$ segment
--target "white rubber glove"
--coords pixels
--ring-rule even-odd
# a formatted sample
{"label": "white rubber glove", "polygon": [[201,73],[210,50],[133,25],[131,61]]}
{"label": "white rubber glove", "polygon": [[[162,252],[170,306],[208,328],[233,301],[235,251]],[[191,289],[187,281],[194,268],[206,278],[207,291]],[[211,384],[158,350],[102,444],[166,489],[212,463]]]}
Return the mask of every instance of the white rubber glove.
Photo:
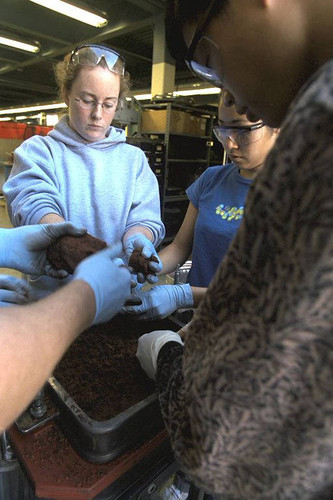
{"label": "white rubber glove", "polygon": [[5,267],[16,269],[24,273],[34,275],[47,275],[56,278],[63,278],[68,276],[68,272],[64,270],[55,270],[46,260],[46,249],[61,236],[68,235],[77,236],[85,234],[87,230],[82,227],[76,226],[68,222],[56,224],[40,224],[8,229],[0,229],[1,248],[0,251],[0,263]]}
{"label": "white rubber glove", "polygon": [[180,336],[175,332],[167,330],[158,330],[145,334],[138,339],[138,347],[136,355],[142,368],[151,379],[155,380],[156,374],[158,354],[163,345],[170,341],[177,342],[182,345],[184,345]]}
{"label": "white rubber glove", "polygon": [[130,288],[131,276],[123,261],[118,256],[122,250],[121,244],[119,244],[96,253],[80,262],[75,270],[73,279],[84,281],[89,284],[95,294],[96,312],[94,320],[94,324],[106,322],[119,312],[126,300],[130,295]]}
{"label": "white rubber glove", "polygon": [[31,289],[27,282],[23,279],[8,275],[0,275],[0,307],[7,307],[19,304],[24,304],[30,302],[30,293]]}
{"label": "white rubber glove", "polygon": [[141,305],[131,306],[127,306],[122,309],[122,313],[134,314],[139,319],[145,320],[150,319],[161,319],[166,317],[178,309],[185,308],[190,308],[194,306],[193,297],[193,293],[189,284],[180,284],[176,285],[159,285],[152,288],[148,292],[136,293],[134,296],[141,299],[142,303]]}
{"label": "white rubber glove", "polygon": [[[125,239],[123,244],[125,252],[129,259],[135,249],[141,250],[142,254],[145,258],[150,258],[153,254],[158,260],[158,262],[150,262],[149,266],[154,273],[159,273],[162,269],[162,263],[160,260],[152,242],[145,236],[141,233],[138,233]],[[138,273],[137,280],[139,283],[143,283],[147,280],[151,284],[158,282],[158,277],[154,274],[144,277],[142,273]]]}

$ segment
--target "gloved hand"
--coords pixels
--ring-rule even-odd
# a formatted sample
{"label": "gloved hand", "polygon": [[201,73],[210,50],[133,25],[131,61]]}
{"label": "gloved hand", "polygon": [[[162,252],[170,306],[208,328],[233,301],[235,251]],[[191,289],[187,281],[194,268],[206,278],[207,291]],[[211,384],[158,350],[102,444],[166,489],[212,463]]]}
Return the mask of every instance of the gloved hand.
{"label": "gloved hand", "polygon": [[161,319],[169,315],[177,309],[193,307],[193,295],[189,284],[180,284],[176,285],[159,285],[152,288],[148,291],[137,294],[134,295],[142,300],[142,304],[137,306],[127,306],[122,309],[122,312],[132,314],[136,314],[139,319],[147,320],[148,319]]}
{"label": "gloved hand", "polygon": [[31,288],[25,280],[18,278],[14,276],[4,275],[0,275],[0,307],[7,307],[19,304],[24,304],[30,301],[30,294]]}
{"label": "gloved hand", "polygon": [[[139,283],[137,280],[137,278],[138,278],[136,274],[131,273],[131,292],[132,294],[139,293],[141,290],[143,286],[143,283]],[[130,268],[129,268],[130,270],[132,269]]]}
{"label": "gloved hand", "polygon": [[[149,266],[154,273],[159,273],[162,269],[162,264],[160,260],[152,242],[145,236],[141,232],[127,238],[124,242],[124,251],[129,258],[134,250],[135,249],[140,249],[142,253],[145,258],[150,258],[153,254],[158,260],[158,262],[150,262]],[[138,273],[137,278],[139,283],[143,283],[147,280],[151,284],[158,282],[158,277],[153,274],[145,277],[142,273]]]}
{"label": "gloved hand", "polygon": [[94,324],[106,322],[119,312],[125,301],[130,295],[130,289],[131,275],[124,263],[118,256],[122,252],[121,244],[119,244],[96,253],[82,261],[75,270],[73,280],[82,280],[89,284],[95,294],[96,312],[94,320]]}
{"label": "gloved hand", "polygon": [[0,261],[4,267],[13,268],[27,274],[38,275],[44,274],[56,278],[63,278],[68,276],[68,272],[64,270],[56,270],[46,261],[46,249],[59,237],[65,235],[79,236],[87,233],[84,228],[76,226],[68,222],[56,224],[45,224],[26,226],[8,229],[0,229],[0,236],[2,244],[0,254]]}
{"label": "gloved hand", "polygon": [[175,332],[167,330],[157,330],[139,337],[138,342],[138,347],[136,355],[142,368],[151,379],[155,380],[157,365],[158,353],[165,343],[172,341],[177,342],[182,345],[184,345],[179,335]]}

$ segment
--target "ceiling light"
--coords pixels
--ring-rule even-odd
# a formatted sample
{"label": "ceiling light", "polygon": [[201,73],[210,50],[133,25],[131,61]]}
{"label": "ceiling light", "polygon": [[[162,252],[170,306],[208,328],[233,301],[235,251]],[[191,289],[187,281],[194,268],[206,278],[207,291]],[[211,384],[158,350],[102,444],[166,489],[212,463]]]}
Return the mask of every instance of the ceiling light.
{"label": "ceiling light", "polygon": [[187,90],[177,91],[173,92],[174,97],[175,96],[185,96],[204,95],[208,95],[219,94],[221,91],[221,89],[217,87],[210,87],[208,88],[199,88]]}
{"label": "ceiling light", "polygon": [[32,119],[41,118],[42,114],[43,113],[38,113],[40,114],[32,115],[19,115],[15,116],[15,120],[27,120]]}
{"label": "ceiling light", "polygon": [[[174,91],[173,94],[174,97],[181,96],[185,96],[206,95],[210,95],[219,94],[221,91],[221,89],[217,87],[210,87],[206,88],[193,88],[185,90]],[[139,101],[140,100],[151,100],[152,98],[152,94],[137,94],[139,95],[134,95],[134,98]]]}
{"label": "ceiling light", "polygon": [[12,35],[0,33],[0,44],[21,50],[27,51],[29,52],[36,53],[40,51],[40,45],[38,42],[25,40],[18,37],[13,38]]}
{"label": "ceiling light", "polygon": [[79,21],[83,22],[92,26],[101,28],[108,24],[108,20],[106,15],[103,11],[99,13],[91,11],[87,8],[81,7],[70,2],[66,2],[62,0],[47,0],[47,2],[44,0],[30,0],[32,2]]}
{"label": "ceiling light", "polygon": [[150,100],[152,98],[152,94],[141,94],[137,95],[134,95],[134,98],[139,101],[140,100]]}
{"label": "ceiling light", "polygon": [[31,106],[16,108],[9,108],[0,110],[0,115],[10,115],[14,114],[31,112],[38,111],[44,111],[48,110],[65,108],[68,106],[64,103],[49,103],[51,104],[39,105]]}

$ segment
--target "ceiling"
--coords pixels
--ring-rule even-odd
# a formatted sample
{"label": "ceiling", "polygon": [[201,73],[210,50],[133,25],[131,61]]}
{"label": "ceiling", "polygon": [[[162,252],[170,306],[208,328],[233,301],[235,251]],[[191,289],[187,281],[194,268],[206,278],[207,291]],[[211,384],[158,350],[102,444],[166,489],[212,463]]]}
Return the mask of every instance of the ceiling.
{"label": "ceiling", "polygon": [[[55,12],[26,0],[0,0],[0,31],[39,41],[42,47],[38,54],[32,54],[0,45],[0,108],[47,103],[58,99],[56,86],[53,75],[53,65],[60,60],[79,43],[86,42],[105,43],[117,50],[125,57],[127,69],[131,76],[133,93],[140,91],[150,91],[153,47],[153,28],[155,16],[163,15],[166,0],[87,0],[83,3],[93,10],[97,9],[108,13],[109,23],[105,28],[95,28]],[[196,81],[184,65],[176,65],[176,85],[192,84]]]}

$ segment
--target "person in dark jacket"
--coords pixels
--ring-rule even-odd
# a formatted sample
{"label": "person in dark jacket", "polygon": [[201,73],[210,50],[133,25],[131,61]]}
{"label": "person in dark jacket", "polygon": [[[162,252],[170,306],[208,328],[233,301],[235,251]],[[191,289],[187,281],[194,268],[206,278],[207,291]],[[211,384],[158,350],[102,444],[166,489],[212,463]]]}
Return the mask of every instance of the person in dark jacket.
{"label": "person in dark jacket", "polygon": [[250,189],[243,221],[188,328],[184,344],[176,332],[157,331],[139,338],[138,357],[145,371],[156,379],[159,401],[176,457],[198,484],[218,498],[240,500],[315,499],[332,498],[333,429],[332,420],[333,240],[332,227],[333,205],[333,2],[325,0],[201,0],[168,0],[167,29],[191,70],[210,83],[230,90],[235,108],[253,121],[261,119],[271,127],[281,127],[279,136],[269,156]]}

